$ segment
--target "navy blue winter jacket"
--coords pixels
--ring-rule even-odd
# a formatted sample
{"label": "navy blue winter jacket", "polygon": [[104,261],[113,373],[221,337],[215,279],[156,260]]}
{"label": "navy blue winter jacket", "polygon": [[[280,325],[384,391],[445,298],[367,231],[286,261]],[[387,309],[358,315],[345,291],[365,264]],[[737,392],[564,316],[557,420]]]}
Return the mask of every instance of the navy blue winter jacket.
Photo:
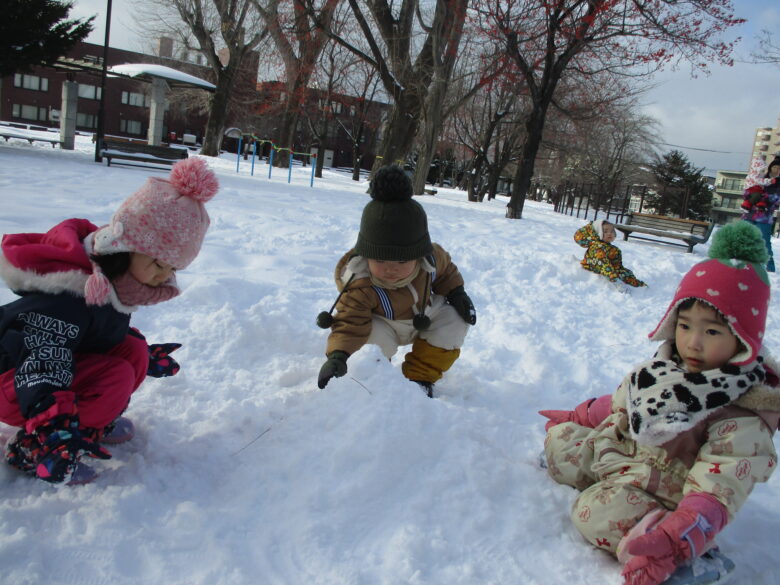
{"label": "navy blue winter jacket", "polygon": [[52,393],[69,389],[74,375],[74,353],[104,353],[123,341],[129,330],[130,315],[118,311],[111,305],[87,306],[82,298],[66,292],[58,294],[27,293],[17,300],[0,308],[0,373],[15,369],[15,386],[22,415],[29,419],[54,404]]}

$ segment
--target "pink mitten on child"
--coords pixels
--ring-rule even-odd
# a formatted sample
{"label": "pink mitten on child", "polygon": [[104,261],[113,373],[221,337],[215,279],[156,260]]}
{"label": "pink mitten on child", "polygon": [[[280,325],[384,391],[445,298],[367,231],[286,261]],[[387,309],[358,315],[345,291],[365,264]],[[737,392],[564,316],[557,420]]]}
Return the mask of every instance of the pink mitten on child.
{"label": "pink mitten on child", "polygon": [[560,410],[544,410],[538,413],[550,420],[544,425],[547,432],[553,426],[567,422],[573,422],[581,426],[591,428],[595,428],[606,418],[611,414],[611,395],[604,395],[598,398],[592,398],[585,401],[577,406],[574,411]]}
{"label": "pink mitten on child", "polygon": [[625,585],[658,585],[667,579],[683,562],[699,556],[709,548],[715,536],[726,524],[728,517],[726,509],[712,494],[692,493],[684,497],[675,511],[655,510],[649,514],[622,539],[618,547],[618,559],[625,563],[622,573]]}

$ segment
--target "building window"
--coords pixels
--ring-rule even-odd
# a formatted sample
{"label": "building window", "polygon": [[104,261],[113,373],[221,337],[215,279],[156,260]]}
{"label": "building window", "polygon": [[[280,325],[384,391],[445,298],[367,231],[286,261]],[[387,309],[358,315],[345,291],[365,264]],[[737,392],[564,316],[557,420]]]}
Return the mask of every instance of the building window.
{"label": "building window", "polygon": [[341,114],[342,112],[342,105],[340,102],[332,101],[330,103],[330,108],[332,113],[337,114]]}
{"label": "building window", "polygon": [[48,91],[48,79],[33,75],[15,74],[14,77],[14,86],[32,90],[45,92]]}
{"label": "building window", "polygon": [[726,190],[738,191],[743,189],[743,179],[725,178],[723,182],[722,188]]}
{"label": "building window", "polygon": [[81,98],[88,99],[99,100],[101,95],[101,88],[93,85],[79,84],[78,87],[78,97]]}
{"label": "building window", "polygon": [[12,104],[12,116],[15,118],[37,121],[44,121],[48,120],[48,109],[45,107],[40,107],[32,105],[28,105]]}
{"label": "building window", "polygon": [[88,114],[77,112],[76,122],[76,126],[82,128],[93,129],[97,129],[97,116],[92,114]]}
{"label": "building window", "polygon": [[356,108],[354,105],[350,105],[350,115],[351,117],[355,117],[356,115]]}
{"label": "building window", "polygon": [[121,102],[123,104],[139,107],[148,107],[147,98],[146,100],[144,94],[138,93],[122,91]]}
{"label": "building window", "polygon": [[140,121],[132,120],[120,119],[120,131],[128,134],[137,135],[141,135],[142,131],[142,126]]}

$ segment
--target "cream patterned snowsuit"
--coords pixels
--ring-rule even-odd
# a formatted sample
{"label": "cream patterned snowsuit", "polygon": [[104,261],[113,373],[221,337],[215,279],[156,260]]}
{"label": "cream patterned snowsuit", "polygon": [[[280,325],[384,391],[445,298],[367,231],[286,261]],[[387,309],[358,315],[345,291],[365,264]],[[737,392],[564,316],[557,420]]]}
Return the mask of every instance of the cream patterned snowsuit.
{"label": "cream patterned snowsuit", "polygon": [[557,481],[582,491],[573,506],[571,516],[576,527],[590,543],[614,554],[621,538],[651,510],[661,506],[673,510],[688,492],[705,492],[714,496],[727,508],[730,521],[745,501],[756,483],[767,481],[777,465],[777,453],[772,439],[780,418],[780,389],[757,384],[734,402],[725,406],[690,430],[659,447],[640,445],[631,438],[626,411],[628,377],[612,396],[612,414],[593,429],[570,422],[551,427],[544,442],[549,475]]}

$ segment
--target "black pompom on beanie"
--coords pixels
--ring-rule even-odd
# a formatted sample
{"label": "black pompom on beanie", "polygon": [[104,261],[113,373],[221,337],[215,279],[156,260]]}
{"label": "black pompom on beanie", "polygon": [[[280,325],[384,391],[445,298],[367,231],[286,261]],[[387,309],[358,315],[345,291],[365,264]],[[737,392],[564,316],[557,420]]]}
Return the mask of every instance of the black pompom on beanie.
{"label": "black pompom on beanie", "polygon": [[411,182],[406,173],[396,164],[379,168],[371,181],[371,200],[365,207],[362,214],[359,234],[354,249],[354,253],[369,259],[389,261],[408,261],[418,259],[430,254],[433,250],[428,230],[426,213],[421,205],[412,199],[413,190]]}

